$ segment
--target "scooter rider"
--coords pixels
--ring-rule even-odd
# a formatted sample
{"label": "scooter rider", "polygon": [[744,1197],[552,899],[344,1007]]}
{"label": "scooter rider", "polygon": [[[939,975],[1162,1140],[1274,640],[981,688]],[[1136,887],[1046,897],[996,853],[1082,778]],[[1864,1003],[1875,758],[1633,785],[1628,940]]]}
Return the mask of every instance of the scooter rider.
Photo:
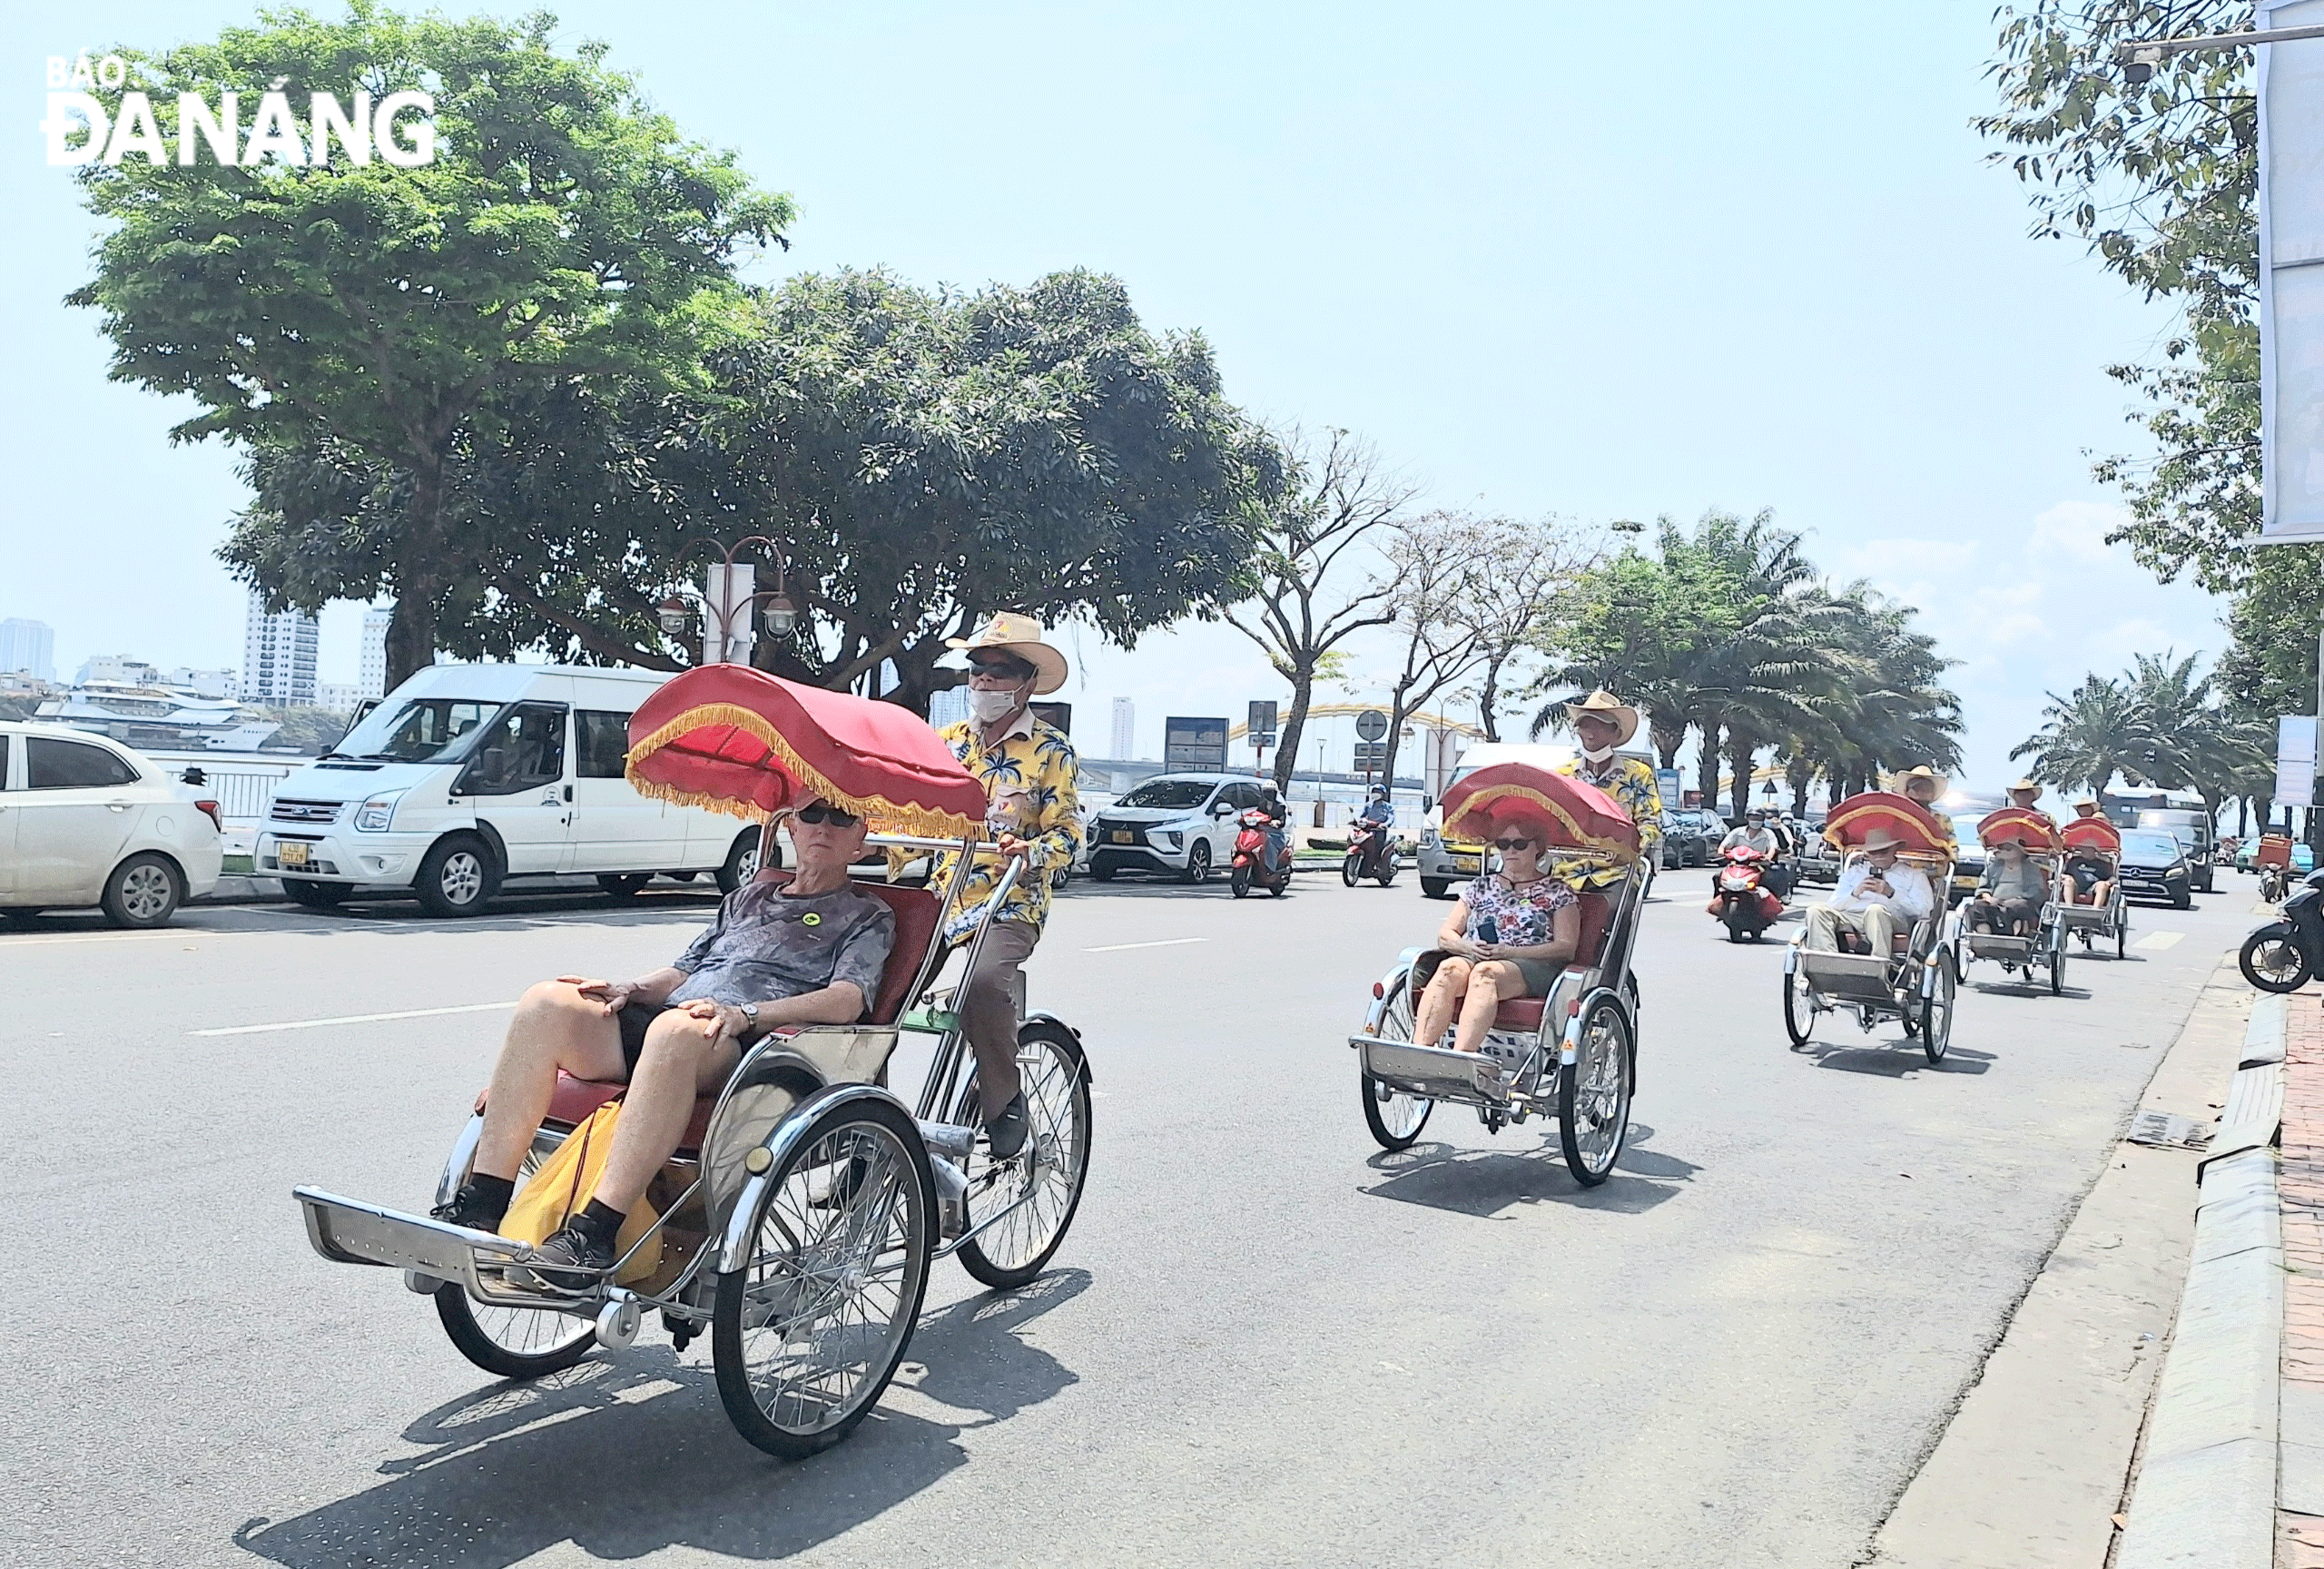
{"label": "scooter rider", "polygon": [[1355,821],[1371,828],[1374,837],[1366,848],[1364,869],[1367,874],[1375,872],[1386,853],[1388,832],[1394,823],[1395,812],[1387,787],[1374,784],[1368,793],[1367,803],[1356,814]]}
{"label": "scooter rider", "polygon": [[1266,831],[1267,852],[1271,867],[1280,869],[1287,864],[1289,858],[1287,834],[1288,810],[1274,783],[1269,781],[1261,784],[1258,808],[1265,814],[1268,824]]}
{"label": "scooter rider", "polygon": [[[1720,854],[1740,847],[1755,850],[1766,860],[1761,873],[1761,883],[1778,898],[1787,897],[1790,888],[1789,873],[1779,858],[1786,853],[1785,836],[1767,808],[1759,807],[1749,811],[1746,824],[1730,830],[1719,845]],[[1715,872],[1712,883],[1715,890],[1718,885]]]}

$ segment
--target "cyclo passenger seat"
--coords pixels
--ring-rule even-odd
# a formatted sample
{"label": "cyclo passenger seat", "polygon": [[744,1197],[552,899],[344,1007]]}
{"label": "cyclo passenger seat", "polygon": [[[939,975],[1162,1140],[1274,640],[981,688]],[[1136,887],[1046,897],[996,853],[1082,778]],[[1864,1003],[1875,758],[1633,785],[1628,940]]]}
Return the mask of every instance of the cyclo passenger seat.
{"label": "cyclo passenger seat", "polygon": [[[1594,891],[1577,891],[1578,913],[1576,956],[1568,966],[1595,967],[1599,962],[1612,906],[1604,894]],[[1492,1027],[1498,1030],[1531,1032],[1539,1031],[1548,999],[1544,997],[1523,997],[1501,1001],[1496,1010]],[[1457,1022],[1465,996],[1457,1002],[1452,1018]]]}
{"label": "cyclo passenger seat", "polygon": [[[942,907],[942,900],[930,890],[853,881],[850,885],[887,903],[896,917],[895,933],[877,994],[864,1023],[891,1024],[902,1010],[921,962],[936,935]],[[560,1071],[545,1123],[575,1126],[627,1088],[625,1082],[580,1080]],[[685,1158],[695,1155],[718,1097],[715,1090],[698,1097],[676,1153]],[[768,868],[753,880],[782,883],[790,881],[790,872]]]}

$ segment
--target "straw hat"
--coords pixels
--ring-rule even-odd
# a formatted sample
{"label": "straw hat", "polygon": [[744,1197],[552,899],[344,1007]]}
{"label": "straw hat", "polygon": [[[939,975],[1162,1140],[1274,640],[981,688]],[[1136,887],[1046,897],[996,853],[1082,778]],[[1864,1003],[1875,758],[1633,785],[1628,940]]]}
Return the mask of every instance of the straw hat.
{"label": "straw hat", "polygon": [[1906,847],[1906,842],[1888,829],[1876,825],[1868,829],[1856,849],[1866,852],[1891,849],[1902,850]]}
{"label": "straw hat", "polygon": [[999,649],[1036,667],[1033,693],[1038,696],[1051,694],[1065,685],[1069,668],[1063,652],[1044,641],[1044,628],[1035,618],[1018,613],[998,612],[968,639],[947,639],[947,647],[957,650]]}
{"label": "straw hat", "polygon": [[1636,708],[1623,704],[1608,690],[1600,687],[1581,702],[1564,704],[1569,725],[1587,715],[1613,722],[1618,731],[1614,743],[1618,747],[1628,743],[1637,732],[1640,715]]}
{"label": "straw hat", "polygon": [[2073,806],[2079,812],[2086,808],[2093,814],[2100,809],[2100,804],[2094,796],[2083,795],[2072,802]]}
{"label": "straw hat", "polygon": [[1937,774],[1930,765],[1924,764],[1892,776],[1888,787],[1898,794],[1909,794],[1909,785],[1917,781],[1929,781],[1935,796],[1943,796],[1950,784],[1947,776]]}
{"label": "straw hat", "polygon": [[2006,786],[2007,792],[2030,791],[2038,798],[2043,792],[2043,787],[2029,777],[2022,777]]}

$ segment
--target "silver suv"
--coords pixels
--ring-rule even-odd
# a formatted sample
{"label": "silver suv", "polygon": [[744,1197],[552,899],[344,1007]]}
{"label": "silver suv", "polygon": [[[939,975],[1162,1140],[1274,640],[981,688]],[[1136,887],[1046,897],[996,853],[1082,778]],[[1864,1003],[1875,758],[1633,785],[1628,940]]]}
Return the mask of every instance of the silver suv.
{"label": "silver suv", "polygon": [[1260,803],[1260,782],[1249,776],[1204,773],[1161,775],[1139,784],[1093,816],[1088,830],[1088,871],[1092,879],[1104,883],[1122,872],[1169,874],[1191,883],[1204,883],[1213,869],[1230,863],[1241,812]]}

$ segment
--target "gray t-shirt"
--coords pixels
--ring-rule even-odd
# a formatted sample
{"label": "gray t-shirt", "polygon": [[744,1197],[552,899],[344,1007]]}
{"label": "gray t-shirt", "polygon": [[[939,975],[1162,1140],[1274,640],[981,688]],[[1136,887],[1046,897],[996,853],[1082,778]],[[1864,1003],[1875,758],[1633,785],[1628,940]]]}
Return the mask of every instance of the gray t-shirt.
{"label": "gray t-shirt", "polygon": [[688,976],[667,999],[673,1004],[707,998],[731,1006],[803,995],[841,982],[853,982],[862,992],[867,1009],[878,993],[882,972],[894,939],[894,915],[886,903],[850,887],[803,898],[786,895],[780,883],[753,882],[724,899],[716,920],[674,963]]}

